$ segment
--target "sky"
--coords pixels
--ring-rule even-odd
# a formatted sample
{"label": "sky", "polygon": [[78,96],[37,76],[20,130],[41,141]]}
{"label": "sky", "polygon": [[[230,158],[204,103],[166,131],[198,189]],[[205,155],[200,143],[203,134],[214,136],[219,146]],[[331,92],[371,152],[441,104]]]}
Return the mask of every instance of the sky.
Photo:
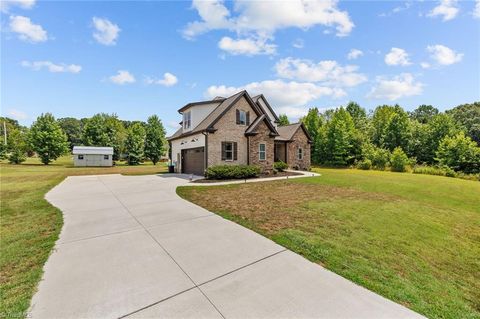
{"label": "sky", "polygon": [[1,114],[18,120],[21,124],[30,125],[40,113],[51,112],[57,117],[89,117],[99,112],[114,113],[124,120],[145,120],[152,114],[159,114],[169,134],[173,133],[181,119],[177,110],[187,103],[222,96],[228,96],[245,88],[253,95],[263,93],[278,114],[287,114],[292,122],[305,114],[309,107],[317,107],[322,110],[337,107],[354,100],[369,111],[382,104],[399,104],[409,111],[422,104],[430,104],[442,110],[480,100],[480,1],[443,0],[439,1],[276,1],[61,1],[15,0],[1,2],[1,92],[0,100]]}

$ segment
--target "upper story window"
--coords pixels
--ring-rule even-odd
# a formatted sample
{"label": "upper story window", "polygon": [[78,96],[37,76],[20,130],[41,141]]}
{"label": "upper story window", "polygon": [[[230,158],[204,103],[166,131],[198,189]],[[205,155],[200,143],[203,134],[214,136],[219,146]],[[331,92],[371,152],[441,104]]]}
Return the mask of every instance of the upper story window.
{"label": "upper story window", "polygon": [[247,112],[243,110],[238,110],[237,108],[236,113],[236,124],[243,125],[249,125],[249,112]]}
{"label": "upper story window", "polygon": [[304,159],[303,158],[303,150],[302,148],[298,148],[297,153],[297,158],[300,160]]}
{"label": "upper story window", "polygon": [[259,145],[259,160],[265,160],[266,158],[266,144],[262,143],[260,144]]}
{"label": "upper story window", "polygon": [[186,130],[191,128],[191,112],[189,111],[183,113],[183,129],[185,129]]}

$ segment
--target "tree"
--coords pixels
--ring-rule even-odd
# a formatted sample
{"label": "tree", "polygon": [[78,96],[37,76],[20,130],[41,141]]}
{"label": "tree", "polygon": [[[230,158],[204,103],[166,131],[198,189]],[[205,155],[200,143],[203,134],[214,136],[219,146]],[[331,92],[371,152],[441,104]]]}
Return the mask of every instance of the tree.
{"label": "tree", "polygon": [[301,119],[307,130],[312,140],[313,149],[311,153],[311,161],[314,163],[320,163],[321,159],[321,152],[319,144],[320,143],[319,139],[320,135],[320,129],[322,126],[323,122],[318,109],[316,108],[310,108],[306,116]]}
{"label": "tree", "polygon": [[285,126],[290,124],[289,120],[286,114],[280,114],[279,116],[279,120],[278,125],[281,126]]}
{"label": "tree", "polygon": [[439,145],[442,140],[447,136],[451,136],[455,135],[457,131],[454,123],[452,119],[449,115],[443,114],[438,114],[431,119],[426,126],[427,126],[427,133],[425,141],[425,144],[423,148],[426,154],[425,162],[432,164],[435,160],[435,155]]}
{"label": "tree", "polygon": [[148,118],[146,127],[145,148],[145,157],[150,159],[154,165],[160,160],[161,156],[165,153],[166,147],[165,130],[160,119],[155,115],[153,115]]}
{"label": "tree", "polygon": [[446,112],[453,117],[455,123],[463,129],[465,130],[466,134],[480,146],[480,102],[475,102],[473,103],[460,105]]}
{"label": "tree", "polygon": [[67,118],[61,118],[57,120],[60,126],[66,134],[70,147],[70,149],[73,149],[73,145],[74,146],[82,145],[82,129],[83,129],[81,120],[79,120],[75,118],[69,117],[65,117]]}
{"label": "tree", "polygon": [[383,143],[382,147],[389,149],[391,151],[400,146],[403,150],[408,150],[408,146],[411,135],[411,130],[410,121],[406,112],[399,106],[395,106],[395,111],[388,122],[385,128],[383,139]]}
{"label": "tree", "polygon": [[354,122],[354,124],[357,130],[364,130],[367,126],[367,117],[365,109],[361,108],[360,105],[355,102],[350,101],[347,105],[346,110],[351,116]]}
{"label": "tree", "polygon": [[393,151],[391,157],[391,170],[395,172],[405,172],[407,166],[409,162],[409,160],[407,156],[401,147],[396,147]]}
{"label": "tree", "polygon": [[11,130],[8,136],[7,148],[8,152],[8,159],[10,163],[15,164],[20,164],[26,160],[27,144],[27,133],[26,129],[14,128],[16,129]]}
{"label": "tree", "polygon": [[453,137],[447,136],[441,141],[436,154],[436,158],[441,165],[444,165],[449,167],[456,171],[462,171],[466,173],[480,173],[480,149],[475,142],[462,131]]}
{"label": "tree", "polygon": [[420,123],[425,124],[432,120],[434,116],[435,116],[439,113],[438,109],[430,105],[419,105],[414,111],[409,114],[411,119],[416,120]]}
{"label": "tree", "polygon": [[32,148],[38,155],[43,163],[46,165],[68,151],[68,144],[67,137],[53,115],[49,113],[46,113],[39,116],[36,121],[32,124],[29,135],[29,140]]}
{"label": "tree", "polygon": [[131,125],[127,132],[127,136],[125,145],[127,154],[127,160],[129,165],[138,165],[142,161],[144,157],[145,137],[145,130],[141,124],[137,123]]}
{"label": "tree", "polygon": [[371,140],[376,146],[380,147],[384,147],[385,138],[387,129],[392,117],[394,116],[396,112],[394,106],[384,105],[382,106],[378,106],[375,110],[372,119],[371,131],[370,136],[371,136]]}
{"label": "tree", "polygon": [[105,113],[95,114],[92,118],[86,120],[83,130],[82,139],[84,144],[90,146],[108,146],[114,148],[114,154],[113,159],[118,160],[124,148],[126,132],[122,123],[115,114],[110,115]]}
{"label": "tree", "polygon": [[326,125],[324,132],[324,137],[325,139],[323,147],[322,146],[325,158],[324,162],[328,164],[343,166],[352,163],[355,157],[353,153],[354,144],[356,133],[353,120],[350,114],[342,107],[336,110],[331,119]]}

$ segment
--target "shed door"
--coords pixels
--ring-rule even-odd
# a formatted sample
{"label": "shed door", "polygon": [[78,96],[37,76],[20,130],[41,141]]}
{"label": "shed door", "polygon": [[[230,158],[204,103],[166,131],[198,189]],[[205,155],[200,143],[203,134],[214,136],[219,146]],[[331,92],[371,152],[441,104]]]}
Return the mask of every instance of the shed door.
{"label": "shed door", "polygon": [[198,175],[203,176],[204,174],[204,147],[197,148],[189,149],[182,150],[182,173]]}
{"label": "shed door", "polygon": [[86,154],[86,166],[101,166],[102,162],[103,155],[92,154],[88,154],[87,156]]}

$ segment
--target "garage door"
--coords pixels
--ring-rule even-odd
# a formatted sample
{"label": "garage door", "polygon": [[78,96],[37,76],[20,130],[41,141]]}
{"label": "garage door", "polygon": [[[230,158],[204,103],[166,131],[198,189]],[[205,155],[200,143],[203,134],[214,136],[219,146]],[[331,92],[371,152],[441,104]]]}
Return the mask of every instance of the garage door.
{"label": "garage door", "polygon": [[182,172],[188,174],[200,175],[204,175],[204,146],[199,148],[188,149],[182,150]]}

